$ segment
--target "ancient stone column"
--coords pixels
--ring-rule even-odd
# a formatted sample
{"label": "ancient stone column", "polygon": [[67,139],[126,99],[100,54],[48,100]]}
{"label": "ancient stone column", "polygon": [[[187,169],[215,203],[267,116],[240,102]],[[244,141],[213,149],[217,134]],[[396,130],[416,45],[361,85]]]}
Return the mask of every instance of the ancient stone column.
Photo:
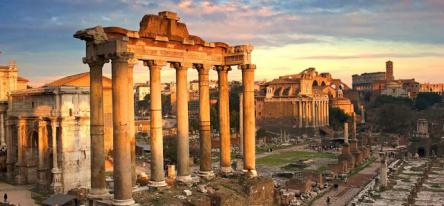
{"label": "ancient stone column", "polygon": [[4,128],[5,122],[5,112],[0,112],[0,147],[2,146],[6,146],[5,127]]}
{"label": "ancient stone column", "polygon": [[151,99],[150,108],[150,131],[151,157],[151,175],[149,185],[153,187],[161,187],[166,186],[165,180],[164,167],[163,141],[162,120],[162,111],[161,92],[162,92],[161,85],[161,68],[167,63],[160,61],[145,61],[144,64],[149,67],[150,73],[150,101]]}
{"label": "ancient stone column", "polygon": [[45,191],[49,188],[47,188],[48,184],[47,175],[47,170],[48,170],[46,162],[46,157],[48,149],[48,139],[46,126],[47,126],[46,122],[42,119],[40,119],[38,123],[38,159],[39,157],[38,166],[38,174],[39,178],[38,182],[39,188],[41,191]]}
{"label": "ancient stone column", "polygon": [[[105,174],[104,128],[103,94],[102,70],[103,66],[107,61],[104,58],[98,57],[96,59],[84,60],[90,66],[90,131],[91,153],[91,189],[88,195],[92,198],[99,198],[104,197],[108,193],[106,189]],[[59,102],[57,95],[56,97],[56,102]],[[56,170],[57,173],[58,168]]]}
{"label": "ancient stone column", "polygon": [[136,171],[136,148],[135,127],[135,117],[134,106],[135,108],[134,99],[134,91],[133,93],[134,83],[133,70],[134,66],[137,62],[137,60],[133,59],[131,59],[128,63],[128,96],[128,101],[129,99],[128,106],[128,119],[129,127],[128,138],[130,139],[131,153],[131,167],[132,187],[136,187],[137,176]]}
{"label": "ancient stone column", "polygon": [[26,182],[26,178],[24,174],[24,171],[25,163],[23,158],[24,154],[23,149],[24,145],[24,141],[26,130],[26,120],[19,117],[17,129],[17,160],[16,164],[17,170],[16,183],[19,184],[23,184]]}
{"label": "ancient stone column", "polygon": [[303,119],[302,104],[302,100],[299,100],[298,102],[298,106],[299,122],[299,128],[302,128],[303,126]]}
{"label": "ancient stone column", "polygon": [[353,139],[357,139],[357,133],[356,129],[357,129],[356,121],[356,117],[355,113],[353,113],[352,118],[352,137]]}
{"label": "ancient stone column", "polygon": [[388,183],[387,172],[387,163],[385,155],[382,155],[381,161],[380,172],[380,186],[384,188],[387,187]]}
{"label": "ancient stone column", "polygon": [[329,102],[327,99],[325,103],[326,109],[326,125],[329,126]]}
{"label": "ancient stone column", "polygon": [[111,57],[112,61],[112,78],[113,120],[113,155],[114,163],[113,167],[114,169],[113,173],[114,179],[114,194],[113,205],[132,205],[135,203],[132,196],[131,152],[131,144],[128,133],[129,132],[128,109],[129,98],[128,83],[128,60],[134,56],[130,53],[117,53]]}
{"label": "ancient stone column", "polygon": [[317,111],[317,101],[312,101],[311,107],[312,109],[311,115],[312,117],[312,125],[313,127],[317,127],[318,126],[317,123],[317,119],[316,117],[317,113],[316,109]]}
{"label": "ancient stone column", "polygon": [[220,141],[220,167],[222,173],[227,173],[232,172],[231,163],[231,159],[230,136],[230,130],[229,97],[228,72],[231,70],[230,66],[217,66],[216,69],[218,73],[219,98],[218,104],[219,106],[219,119]]}
{"label": "ancient stone column", "polygon": [[244,138],[243,131],[243,95],[241,92],[239,95],[239,124],[239,152],[241,157],[243,157]]}
{"label": "ancient stone column", "polygon": [[346,121],[344,124],[344,143],[349,143],[349,131],[348,124]]}
{"label": "ancient stone column", "polygon": [[212,66],[208,65],[196,65],[199,77],[199,119],[200,141],[200,175],[204,177],[211,177],[215,175],[212,170],[211,155],[211,137],[210,130],[211,132],[210,123],[210,108],[209,75],[209,71]]}
{"label": "ancient stone column", "polygon": [[13,125],[10,119],[8,118],[6,121],[6,134],[7,142],[6,140],[7,146],[7,161],[6,159],[7,167],[7,177],[9,180],[13,180],[14,176],[15,158],[15,147],[13,143],[13,139],[12,134],[13,134],[12,127]]}
{"label": "ancient stone column", "polygon": [[244,169],[247,175],[252,176],[258,176],[255,167],[255,139],[256,135],[255,122],[255,108],[254,85],[254,76],[255,64],[247,64],[245,65],[241,65],[240,67],[242,71],[243,93],[244,98],[243,101],[243,106],[244,132]]}
{"label": "ancient stone column", "polygon": [[188,107],[188,90],[187,83],[188,85],[187,76],[187,71],[191,64],[187,64],[185,65],[181,63],[172,63],[172,65],[176,70],[176,75],[177,113],[176,118],[177,116],[177,163],[178,175],[176,179],[183,182],[187,182],[191,181],[190,170],[189,166],[190,162],[189,153],[189,130]]}
{"label": "ancient stone column", "polygon": [[58,122],[56,117],[52,118],[51,119],[51,123],[52,139],[52,143],[53,163],[53,167],[51,171],[53,177],[51,185],[51,189],[53,193],[59,193],[63,191],[61,180],[61,171],[58,166],[58,157],[57,138],[57,126]]}
{"label": "ancient stone column", "polygon": [[365,110],[364,105],[362,105],[360,106],[361,114],[361,123],[364,124],[365,122]]}

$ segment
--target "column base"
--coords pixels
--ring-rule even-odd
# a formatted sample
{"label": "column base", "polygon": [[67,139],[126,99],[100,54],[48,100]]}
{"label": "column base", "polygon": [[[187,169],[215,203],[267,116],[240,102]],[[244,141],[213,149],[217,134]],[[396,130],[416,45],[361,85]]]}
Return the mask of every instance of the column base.
{"label": "column base", "polygon": [[15,180],[17,184],[21,185],[22,184],[26,184],[26,179],[25,175],[24,166],[18,165],[16,165],[17,171],[17,175],[15,176]]}
{"label": "column base", "polygon": [[109,197],[111,197],[111,193],[110,195],[109,192],[105,189],[91,189],[88,195],[89,200],[90,199],[94,199],[101,200],[105,199]]}
{"label": "column base", "polygon": [[220,170],[221,173],[225,175],[233,173],[233,171],[232,167],[221,167]]}
{"label": "column base", "polygon": [[167,185],[165,181],[166,180],[161,180],[163,181],[149,181],[148,186],[151,187],[157,187],[155,188],[162,187],[166,187]]}
{"label": "column base", "polygon": [[134,200],[132,198],[130,199],[125,200],[121,200],[113,199],[112,205],[113,204],[115,206],[134,206],[139,204],[136,204]]}
{"label": "column base", "polygon": [[7,175],[6,175],[9,180],[14,180],[14,173],[15,163],[7,163]]}
{"label": "column base", "polygon": [[204,178],[208,180],[214,178],[215,176],[214,172],[210,170],[211,171],[199,171],[198,176],[201,176],[199,177]]}
{"label": "column base", "polygon": [[188,176],[177,176],[176,179],[177,181],[185,183],[189,183],[193,181],[192,180],[191,175],[186,175]]}
{"label": "column base", "polygon": [[257,177],[258,175],[256,170],[246,170],[244,169],[243,171],[244,175],[245,175],[252,178],[253,177]]}

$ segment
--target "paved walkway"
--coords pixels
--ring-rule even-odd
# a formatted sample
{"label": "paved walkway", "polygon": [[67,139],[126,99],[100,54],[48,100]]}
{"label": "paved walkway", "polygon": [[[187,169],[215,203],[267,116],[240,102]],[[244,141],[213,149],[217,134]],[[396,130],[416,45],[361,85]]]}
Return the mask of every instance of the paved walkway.
{"label": "paved walkway", "polygon": [[333,189],[326,193],[320,198],[313,202],[312,205],[317,206],[322,206],[327,205],[326,203],[327,197],[330,197],[330,206],[344,206],[349,202],[360,192],[362,188],[372,180],[374,176],[378,174],[380,164],[378,160],[375,160],[374,162],[353,176],[349,178],[347,183],[341,183],[336,191]]}
{"label": "paved walkway", "polygon": [[0,203],[2,203],[4,194],[7,193],[8,197],[8,202],[16,205],[25,206],[32,206],[36,205],[31,197],[31,192],[30,192],[28,187],[26,186],[18,186],[12,185],[2,182],[0,182]]}

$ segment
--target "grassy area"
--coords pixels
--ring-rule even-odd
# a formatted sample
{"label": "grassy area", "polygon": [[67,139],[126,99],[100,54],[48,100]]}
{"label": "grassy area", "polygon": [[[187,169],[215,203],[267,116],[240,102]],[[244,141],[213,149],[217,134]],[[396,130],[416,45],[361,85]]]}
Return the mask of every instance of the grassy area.
{"label": "grassy area", "polygon": [[318,152],[298,151],[294,151],[290,152],[287,152],[279,154],[275,154],[257,159],[257,164],[260,164],[272,166],[282,166],[286,164],[294,162],[301,159],[316,158],[334,158],[337,156],[336,155],[332,153],[322,152]]}
{"label": "grassy area", "polygon": [[260,147],[258,147],[256,149],[256,154],[258,154],[266,152],[270,149],[275,150],[288,148],[296,145],[289,145],[273,144],[268,144]]}

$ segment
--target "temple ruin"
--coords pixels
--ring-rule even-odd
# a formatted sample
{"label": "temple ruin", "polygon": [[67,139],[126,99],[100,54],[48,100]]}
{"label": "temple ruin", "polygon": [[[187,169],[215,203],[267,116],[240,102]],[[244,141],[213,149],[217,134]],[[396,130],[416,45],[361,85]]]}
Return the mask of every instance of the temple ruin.
{"label": "temple ruin", "polygon": [[133,31],[118,27],[103,27],[99,26],[79,31],[75,33],[74,37],[86,41],[86,55],[82,61],[90,66],[91,80],[90,104],[91,132],[91,187],[90,196],[99,198],[107,195],[105,177],[103,127],[104,127],[103,108],[102,69],[104,64],[111,61],[112,68],[113,128],[114,165],[114,205],[133,205],[132,189],[135,184],[134,117],[133,97],[131,92],[133,85],[133,66],[139,61],[143,61],[144,65],[148,67],[150,74],[151,119],[150,123],[151,147],[152,152],[150,186],[155,187],[165,186],[161,102],[161,84],[160,79],[162,67],[169,66],[176,70],[177,114],[177,180],[187,182],[191,180],[189,164],[189,142],[187,74],[187,70],[191,68],[196,69],[199,75],[199,88],[200,152],[201,156],[200,175],[209,176],[213,175],[211,163],[210,117],[209,96],[209,70],[214,69],[218,72],[220,93],[219,98],[220,106],[219,111],[221,152],[220,167],[223,172],[231,172],[228,96],[228,73],[234,65],[242,71],[243,97],[243,146],[244,168],[245,174],[249,176],[256,176],[255,163],[255,128],[254,95],[254,75],[255,65],[251,63],[251,53],[254,47],[250,45],[231,46],[221,42],[208,42],[197,36],[189,35],[186,24],[179,22],[179,16],[172,12],[165,11],[155,15],[145,15],[141,21],[139,31]]}

